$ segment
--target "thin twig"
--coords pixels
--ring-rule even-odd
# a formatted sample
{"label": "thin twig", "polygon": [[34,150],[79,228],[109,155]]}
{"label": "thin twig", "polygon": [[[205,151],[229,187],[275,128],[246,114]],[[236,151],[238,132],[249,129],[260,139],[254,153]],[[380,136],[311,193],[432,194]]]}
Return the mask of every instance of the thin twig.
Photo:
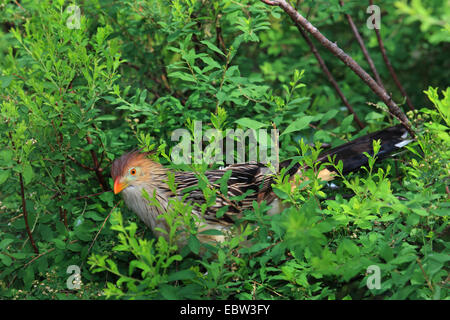
{"label": "thin twig", "polygon": [[[103,175],[102,172],[103,170],[99,165],[98,159],[96,153],[92,148],[90,151],[91,155],[94,165],[94,170],[98,180],[102,189],[102,190],[106,191],[108,188]],[[93,142],[89,135],[87,133],[86,138],[88,144],[93,144]]]}
{"label": "thin twig", "polygon": [[[28,221],[28,216],[26,204],[25,195],[24,185],[22,173],[19,173],[19,179],[21,196],[23,213],[26,229],[31,244],[36,254],[39,254],[39,251],[34,241],[31,230],[30,229]],[[13,149],[16,150],[16,149],[12,136],[11,132],[8,132],[9,137],[11,141]],[[17,159],[17,164],[21,166],[21,161]]]}
{"label": "thin twig", "polygon": [[14,1],[18,7],[20,7],[22,10],[27,11],[17,0],[14,0]]}
{"label": "thin twig", "polygon": [[[381,78],[370,55],[358,30],[350,14],[345,13],[344,15],[345,15],[352,31],[358,43],[365,58],[366,59],[378,85],[384,88]],[[339,0],[339,3],[342,8],[344,4],[343,0]]]}
{"label": "thin twig", "polygon": [[325,47],[353,71],[357,75],[363,80],[366,84],[388,107],[391,112],[401,123],[408,131],[412,137],[415,137],[415,132],[412,130],[410,122],[404,113],[392,99],[383,87],[379,86],[377,82],[352,58],[334,43],[327,38],[314,26],[298,12],[285,0],[260,0],[263,2],[270,5],[278,6],[284,10],[291,18],[294,23],[301,26],[315,38]]}
{"label": "thin twig", "polygon": [[88,249],[88,253],[89,253],[95,242],[98,236],[102,230],[106,222],[109,218],[112,212],[118,205],[121,201],[118,201],[114,207],[112,208],[107,216],[104,220],[101,227],[95,236]]}
{"label": "thin twig", "polygon": [[24,186],[23,178],[22,173],[19,173],[19,178],[21,194],[23,213],[26,230],[31,244],[36,254],[39,254],[39,251],[36,245],[31,232],[28,221],[28,216],[26,204]]}
{"label": "thin twig", "polygon": [[[216,35],[216,39],[217,47],[221,48],[225,53],[226,50],[226,46],[223,38],[221,25],[220,22],[221,14],[217,14],[215,11],[216,16],[215,23]],[[220,56],[223,61],[225,57],[222,56],[222,55],[218,55]]]}
{"label": "thin twig", "polygon": [[67,155],[68,158],[76,164],[81,167],[89,171],[95,171],[95,169],[87,166],[83,164],[78,161],[73,157],[69,155]]}
{"label": "thin twig", "polygon": [[[415,109],[409,97],[403,87],[397,76],[396,72],[395,72],[391,63],[387,55],[386,50],[383,43],[379,29],[375,28],[374,29],[377,38],[380,50],[384,61],[395,83],[402,95],[406,100],[406,102],[410,110],[414,110]],[[373,5],[373,0],[369,0],[370,5]]]}
{"label": "thin twig", "polygon": [[113,190],[105,190],[107,191],[102,191],[97,193],[81,196],[75,198],[75,200],[79,200],[92,197],[100,195],[106,192],[109,192]]}
{"label": "thin twig", "polygon": [[[327,133],[330,134],[330,135],[346,142],[350,142],[348,141],[350,140],[344,137],[339,136],[339,135],[334,133],[330,131],[330,132]],[[309,124],[308,126],[316,130],[321,130],[318,127],[312,124]]]}
{"label": "thin twig", "polygon": [[[32,263],[41,257],[49,253],[50,253],[56,249],[56,247],[53,247],[45,252],[41,253],[38,255],[34,257],[28,262],[24,265],[23,266],[22,268],[25,268]],[[71,244],[78,242],[80,240],[73,240],[68,243]]]}
{"label": "thin twig", "polygon": [[[98,139],[101,146],[102,150],[101,156],[99,162],[99,167],[101,167],[106,154],[106,150],[105,145],[104,145],[102,140],[98,134],[97,135]],[[94,124],[92,124],[92,127],[97,130],[98,130],[97,126]]]}
{"label": "thin twig", "polygon": [[[220,48],[222,48],[223,51],[227,51],[225,50],[227,49],[222,35],[222,30],[220,25],[220,21],[218,19],[216,26],[216,30],[217,42]],[[222,59],[224,59],[223,55],[222,57],[221,55]]]}
{"label": "thin twig", "polygon": [[[60,220],[63,221],[64,225],[65,225],[66,229],[68,229],[67,216],[67,210],[60,206],[59,209],[60,216]],[[60,129],[59,131],[53,126],[55,128],[55,132],[57,135],[57,142],[61,151],[62,153],[63,151],[63,135]],[[63,167],[61,177],[61,181],[63,186],[67,185],[66,184],[66,159],[64,159],[63,162]],[[61,113],[60,116],[60,123],[59,127],[61,128],[63,124],[63,113]],[[62,200],[62,196],[66,193],[64,191],[60,196],[60,200]],[[52,126],[53,124],[53,119],[52,121]]]}
{"label": "thin twig", "polygon": [[365,126],[357,115],[353,108],[349,103],[347,99],[340,88],[337,82],[329,70],[325,63],[314,44],[306,33],[301,26],[297,25],[299,31],[309,46],[311,50],[316,58],[322,70],[325,74],[344,104],[347,108],[351,114],[353,114],[355,121],[362,130]]}
{"label": "thin twig", "polygon": [[[276,166],[275,169],[277,174],[279,174],[279,132],[274,121],[272,124],[274,131],[275,135],[274,139],[275,141],[271,140],[273,141],[270,142],[275,144]],[[272,157],[274,156],[272,155],[271,155]]]}
{"label": "thin twig", "polygon": [[280,297],[284,297],[284,296],[276,291],[276,290],[269,286],[270,285],[260,283],[254,280],[252,280],[253,283],[264,287],[273,293],[279,296]]}
{"label": "thin twig", "polygon": [[418,260],[416,260],[421,270],[426,281],[429,288],[433,293],[434,291],[434,289],[426,274],[424,269],[423,268],[422,264],[419,258],[416,259]]}

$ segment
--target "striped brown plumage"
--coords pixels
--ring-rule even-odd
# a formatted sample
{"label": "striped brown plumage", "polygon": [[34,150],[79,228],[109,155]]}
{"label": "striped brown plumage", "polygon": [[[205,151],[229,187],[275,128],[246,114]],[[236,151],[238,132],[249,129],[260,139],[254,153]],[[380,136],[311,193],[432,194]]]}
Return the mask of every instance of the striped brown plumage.
{"label": "striped brown plumage", "polygon": [[[272,207],[269,214],[279,213],[282,209],[281,203],[272,190],[272,186],[274,177],[269,168],[262,164],[256,163],[244,163],[231,165],[222,169],[206,171],[205,175],[211,185],[220,190],[220,186],[217,182],[227,171],[232,171],[227,183],[228,191],[226,195],[217,194],[215,204],[207,208],[205,214],[201,213],[200,207],[205,201],[202,190],[192,188],[199,183],[194,172],[174,171],[177,196],[181,199],[186,192],[186,202],[193,204],[192,214],[196,215],[202,223],[198,226],[200,230],[210,229],[229,230],[234,221],[234,217],[241,214],[247,209],[252,209],[253,200],[259,202],[266,200]],[[115,160],[112,165],[111,174],[114,181],[114,193],[122,192],[124,200],[128,207],[137,214],[142,221],[153,230],[157,236],[163,235],[155,229],[159,228],[168,229],[164,219],[156,218],[164,211],[168,210],[169,198],[175,196],[170,190],[166,183],[168,170],[160,164],[147,158],[147,154],[136,151],[132,151]],[[319,161],[326,161],[328,156],[335,157],[335,161],[343,160],[344,174],[359,168],[367,163],[367,158],[362,152],[372,153],[372,141],[381,139],[381,148],[377,158],[382,158],[409,142],[406,138],[408,133],[400,124],[359,138],[322,153],[319,157]],[[299,163],[291,163],[290,159],[280,163],[280,168],[287,168],[291,178],[301,173],[302,169]],[[324,181],[333,179],[332,166],[318,174]],[[154,195],[160,206],[151,205],[142,195],[142,189],[146,190],[150,197]],[[199,236],[200,241],[216,240],[221,241],[224,237]],[[216,217],[217,210],[228,205],[227,211],[220,218]],[[229,199],[249,193],[242,201],[233,201]]]}

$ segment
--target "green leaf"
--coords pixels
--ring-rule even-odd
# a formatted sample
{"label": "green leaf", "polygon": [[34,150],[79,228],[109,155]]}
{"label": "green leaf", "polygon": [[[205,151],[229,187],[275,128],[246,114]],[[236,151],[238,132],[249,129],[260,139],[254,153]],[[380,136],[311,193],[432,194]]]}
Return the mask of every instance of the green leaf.
{"label": "green leaf", "polygon": [[4,151],[0,151],[0,159],[4,161],[2,162],[8,165],[9,165],[12,160],[13,156],[13,152],[10,150],[2,150]]}
{"label": "green leaf", "polygon": [[268,125],[252,119],[244,117],[235,121],[235,123],[248,128],[256,130],[265,127],[269,126]]}
{"label": "green leaf", "polygon": [[0,254],[0,261],[6,266],[10,266],[12,264],[12,260],[9,256],[2,254]]}
{"label": "green leaf", "polygon": [[353,114],[352,114],[348,116],[342,121],[342,122],[340,127],[343,128],[347,129],[351,124],[353,120]]}
{"label": "green leaf", "polygon": [[249,189],[251,190],[248,190],[244,193],[243,194],[231,197],[229,199],[233,201],[239,201],[237,202],[241,201],[251,194],[255,193],[255,190]]}
{"label": "green leaf", "polygon": [[112,121],[117,119],[117,116],[113,115],[104,115],[97,117],[96,120],[101,121]]}
{"label": "green leaf", "polygon": [[27,267],[24,272],[23,279],[24,283],[27,288],[30,288],[34,279],[34,271],[32,265],[31,265]]}
{"label": "green leaf", "polygon": [[37,260],[36,263],[37,271],[43,273],[41,274],[45,274],[48,270],[48,260],[46,256],[43,256]]}
{"label": "green leaf", "polygon": [[298,119],[289,125],[280,136],[282,136],[289,133],[299,131],[304,129],[308,127],[313,118],[312,116],[303,116],[299,119]]}
{"label": "green leaf", "polygon": [[343,249],[349,253],[353,257],[358,255],[359,253],[359,249],[357,245],[352,241],[348,239],[344,239],[342,243],[341,244]]}
{"label": "green leaf", "polygon": [[289,195],[284,191],[276,187],[274,187],[273,190],[274,193],[280,198],[284,200],[289,198]]}
{"label": "green leaf", "polygon": [[[67,246],[67,249],[71,250],[69,251],[80,252],[82,248],[83,250],[83,246],[77,242],[73,243],[69,243]],[[90,238],[92,237],[88,237],[88,240],[92,239]]]}
{"label": "green leaf", "polygon": [[6,239],[2,239],[4,240],[0,241],[0,250],[5,250],[8,246],[10,244],[15,241],[13,240],[15,239],[8,238]]}
{"label": "green leaf", "polygon": [[337,109],[333,109],[331,110],[330,110],[323,115],[320,121],[320,125],[322,125],[329,121],[331,119],[335,117],[339,111]]}
{"label": "green leaf", "polygon": [[51,241],[55,243],[56,248],[61,249],[65,249],[66,247],[66,243],[60,239],[56,238]]}
{"label": "green leaf", "polygon": [[164,299],[171,300],[175,300],[179,299],[178,294],[178,288],[176,288],[176,287],[164,284],[160,286],[159,291],[163,297]]}
{"label": "green leaf", "polygon": [[188,246],[193,253],[198,254],[199,252],[200,247],[200,243],[198,239],[193,235],[192,234],[188,241]]}
{"label": "green leaf", "polygon": [[227,206],[224,206],[218,209],[216,213],[216,217],[218,218],[222,218],[224,214],[228,211],[229,205],[225,205]]}
{"label": "green leaf", "polygon": [[102,194],[99,197],[101,200],[107,203],[109,207],[113,207],[114,197],[114,196],[113,192],[106,192]]}
{"label": "green leaf", "polygon": [[224,175],[214,182],[217,183],[220,185],[220,191],[223,195],[227,195],[228,193],[228,181],[232,174],[232,170],[228,170],[223,174]]}
{"label": "green leaf", "polygon": [[226,56],[219,48],[212,43],[206,40],[202,40],[204,41],[201,41],[201,43],[206,45],[207,47],[215,52],[220,54],[224,56]]}
{"label": "green leaf", "polygon": [[412,208],[412,211],[418,215],[421,216],[428,216],[429,214],[430,213],[426,210],[422,208]]}
{"label": "green leaf", "polygon": [[14,76],[0,76],[0,78],[1,88],[3,89],[9,86],[11,82],[14,78]]}
{"label": "green leaf", "polygon": [[192,82],[196,83],[197,81],[191,74],[180,72],[176,71],[178,72],[169,73],[171,74],[169,76],[174,78],[178,78],[185,81]]}
{"label": "green leaf", "polygon": [[222,236],[223,234],[220,230],[214,229],[208,229],[206,230],[205,230],[199,233],[199,234],[203,235]]}
{"label": "green leaf", "polygon": [[[151,270],[150,266],[146,263],[142,261],[138,260],[132,260],[129,265],[129,274],[132,275],[134,270],[137,268],[140,269],[146,273],[150,271]],[[117,250],[117,247],[114,249]],[[119,250],[117,251],[121,251],[123,250]],[[123,251],[125,251],[124,249]]]}
{"label": "green leaf", "polygon": [[194,271],[190,270],[182,270],[173,273],[169,275],[168,280],[169,281],[174,281],[191,279],[195,278],[196,274]]}
{"label": "green leaf", "polygon": [[216,61],[210,57],[201,57],[200,59],[208,65],[203,71],[205,72],[210,70],[213,69],[221,69],[221,65]]}
{"label": "green leaf", "polygon": [[1,170],[0,173],[0,185],[2,184],[9,178],[10,174],[10,170]]}
{"label": "green leaf", "polygon": [[31,165],[28,163],[27,163],[23,165],[23,170],[22,172],[24,180],[25,185],[26,185],[31,182],[31,181],[33,177],[33,171]]}
{"label": "green leaf", "polygon": [[84,214],[85,218],[87,218],[91,219],[95,221],[101,221],[105,220],[106,217],[102,216],[96,212],[92,211],[89,211]]}

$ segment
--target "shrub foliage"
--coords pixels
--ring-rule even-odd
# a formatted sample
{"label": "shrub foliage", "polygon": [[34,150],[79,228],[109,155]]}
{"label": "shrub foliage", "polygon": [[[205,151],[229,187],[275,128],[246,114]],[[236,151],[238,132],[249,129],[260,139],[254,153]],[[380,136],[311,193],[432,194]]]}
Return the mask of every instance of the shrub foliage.
{"label": "shrub foliage", "polygon": [[[375,164],[379,143],[375,142],[368,166],[350,175],[341,175],[341,164],[329,160],[339,173],[333,185],[327,185],[316,176],[323,163],[315,163],[323,142],[335,146],[354,138],[396,123],[378,97],[353,73],[317,43],[317,48],[364,127],[360,128],[331,85],[295,25],[280,8],[267,5],[262,1],[142,0],[85,0],[77,4],[64,1],[5,1],[0,1],[0,296],[7,299],[142,298],[177,299],[448,299],[449,229],[450,92],[447,88],[450,68],[445,50],[449,42],[448,1],[377,1],[382,11],[380,31],[388,56],[416,109],[407,112],[417,135],[415,141],[394,157]],[[170,227],[170,237],[157,239],[111,191],[110,164],[118,156],[139,146],[154,151],[154,159],[175,168],[169,155],[174,145],[170,134],[179,127],[194,131],[194,121],[202,121],[203,129],[276,128],[280,130],[280,159],[293,158],[311,167],[305,174],[309,180],[293,191],[283,171],[277,174],[274,190],[287,206],[279,216],[267,216],[268,204],[255,204],[235,225],[240,234],[214,246],[199,243],[189,204],[174,200],[173,209],[164,216]],[[353,16],[386,89],[405,111],[409,109],[383,61],[374,31],[366,28],[366,3],[355,1],[304,1],[292,2],[321,32],[351,55],[363,68],[370,70],[344,15]],[[199,184],[210,205],[223,190],[213,190],[206,180]],[[182,225],[190,234],[185,248],[176,246],[177,228]],[[209,167],[203,164],[182,167],[202,175]],[[69,266],[76,266],[81,271],[75,288]],[[380,286],[370,286],[374,267],[380,276]]]}

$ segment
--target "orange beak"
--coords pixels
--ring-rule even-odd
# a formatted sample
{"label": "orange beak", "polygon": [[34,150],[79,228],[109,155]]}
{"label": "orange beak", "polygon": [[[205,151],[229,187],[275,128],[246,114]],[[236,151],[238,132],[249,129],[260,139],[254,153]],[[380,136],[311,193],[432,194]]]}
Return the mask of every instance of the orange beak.
{"label": "orange beak", "polygon": [[120,182],[120,178],[116,178],[114,182],[114,189],[113,187],[114,194],[118,194],[119,193],[128,186],[128,184]]}

